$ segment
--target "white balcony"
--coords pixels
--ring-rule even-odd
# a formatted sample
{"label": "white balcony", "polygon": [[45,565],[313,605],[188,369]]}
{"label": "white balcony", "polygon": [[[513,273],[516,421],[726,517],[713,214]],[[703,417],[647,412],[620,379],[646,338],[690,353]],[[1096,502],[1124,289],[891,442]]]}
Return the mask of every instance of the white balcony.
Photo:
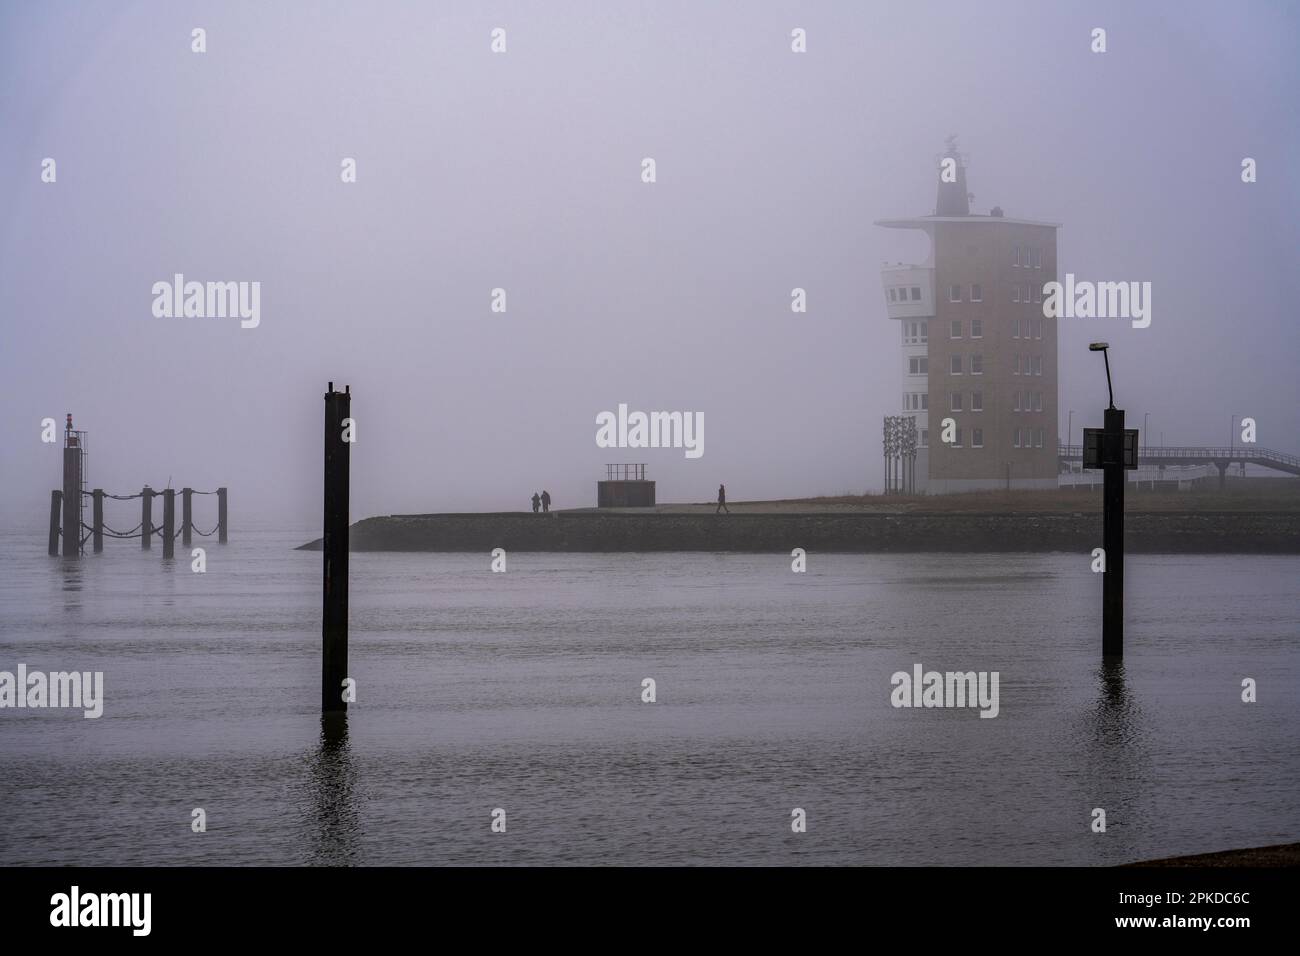
{"label": "white balcony", "polygon": [[935,315],[934,278],[934,268],[908,264],[882,265],[881,275],[883,291],[885,297],[888,317],[894,319],[930,318]]}

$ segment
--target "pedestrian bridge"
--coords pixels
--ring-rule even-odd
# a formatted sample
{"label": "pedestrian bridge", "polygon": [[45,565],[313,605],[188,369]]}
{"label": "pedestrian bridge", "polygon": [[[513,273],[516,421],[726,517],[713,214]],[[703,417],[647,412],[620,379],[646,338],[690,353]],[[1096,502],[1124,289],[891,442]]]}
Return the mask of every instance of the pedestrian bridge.
{"label": "pedestrian bridge", "polygon": [[[1224,482],[1228,467],[1235,463],[1258,465],[1288,474],[1300,476],[1300,457],[1268,449],[1244,444],[1230,447],[1198,447],[1194,446],[1172,447],[1140,447],[1138,459],[1140,465],[1203,465],[1212,464],[1218,467],[1221,486]],[[1058,445],[1059,462],[1082,461],[1083,445]]]}

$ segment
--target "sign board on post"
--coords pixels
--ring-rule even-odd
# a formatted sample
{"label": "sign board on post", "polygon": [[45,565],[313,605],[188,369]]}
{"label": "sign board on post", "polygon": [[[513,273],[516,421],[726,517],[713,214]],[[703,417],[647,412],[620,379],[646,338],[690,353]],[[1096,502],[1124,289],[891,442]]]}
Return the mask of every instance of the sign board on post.
{"label": "sign board on post", "polygon": [[1103,428],[1083,428],[1083,437],[1082,466],[1085,469],[1102,469],[1102,442]]}
{"label": "sign board on post", "polygon": [[1114,450],[1107,448],[1104,438],[1106,430],[1099,428],[1084,428],[1083,436],[1082,468],[1087,469],[1100,469],[1111,460],[1113,456],[1119,460],[1125,470],[1136,470],[1138,466],[1138,429],[1124,429],[1122,437],[1122,447]]}
{"label": "sign board on post", "polygon": [[1125,429],[1123,435],[1123,467],[1127,470],[1136,470],[1138,466],[1138,429]]}

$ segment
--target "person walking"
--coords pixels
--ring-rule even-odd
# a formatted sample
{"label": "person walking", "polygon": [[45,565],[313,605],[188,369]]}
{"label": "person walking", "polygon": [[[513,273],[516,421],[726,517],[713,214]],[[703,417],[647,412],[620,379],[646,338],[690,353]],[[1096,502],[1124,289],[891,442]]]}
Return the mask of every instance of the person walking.
{"label": "person walking", "polygon": [[531,500],[533,513],[536,514],[539,510],[541,499],[539,495],[535,492]]}
{"label": "person walking", "polygon": [[715,510],[715,514],[725,510],[729,514],[729,509],[726,504],[726,499],[725,486],[720,484],[718,491],[717,502],[717,507]]}
{"label": "person walking", "polygon": [[549,513],[550,504],[552,499],[547,490],[543,489],[541,496],[541,502],[543,513]]}

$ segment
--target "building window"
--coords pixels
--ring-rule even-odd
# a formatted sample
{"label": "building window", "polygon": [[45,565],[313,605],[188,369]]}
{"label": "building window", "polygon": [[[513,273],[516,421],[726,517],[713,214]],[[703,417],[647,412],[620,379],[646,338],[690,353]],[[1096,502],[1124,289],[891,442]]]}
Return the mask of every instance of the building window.
{"label": "building window", "polygon": [[909,358],[909,374],[928,374],[928,358],[924,356],[918,357],[914,356]]}
{"label": "building window", "polygon": [[928,447],[928,429],[920,429],[919,447],[926,448]]}
{"label": "building window", "polygon": [[971,319],[971,338],[977,339],[982,337],[982,319]]}
{"label": "building window", "polygon": [[982,302],[982,286],[979,284],[972,284],[971,288],[970,301],[975,302]]}
{"label": "building window", "polygon": [[920,410],[928,410],[928,393],[920,393]]}
{"label": "building window", "polygon": [[1022,431],[1020,428],[1015,428],[1013,434],[1013,446],[1017,448],[1021,447],[1022,443],[1021,439]]}
{"label": "building window", "polygon": [[1033,256],[1034,269],[1041,269],[1042,265],[1042,255],[1041,250],[1035,249]]}
{"label": "building window", "polygon": [[1021,375],[1021,356],[1018,352],[1013,358],[1013,375]]}
{"label": "building window", "polygon": [[1033,357],[1033,374],[1037,376],[1042,376],[1042,357],[1037,355]]}
{"label": "building window", "polygon": [[891,287],[888,291],[888,299],[891,303],[896,301],[896,290]]}
{"label": "building window", "polygon": [[1031,327],[1034,339],[1042,340],[1042,318],[1036,318],[1031,321]]}
{"label": "building window", "polygon": [[1039,448],[1043,447],[1044,439],[1044,429],[1040,427],[1035,430],[1035,447]]}
{"label": "building window", "polygon": [[1013,411],[1021,411],[1021,402],[1022,394],[1019,390],[1014,393],[1014,400]]}
{"label": "building window", "polygon": [[1020,251],[1021,247],[1017,245],[1013,247],[1012,263],[1013,267],[1018,267],[1020,264]]}
{"label": "building window", "polygon": [[952,284],[950,287],[950,302],[961,302],[961,286],[958,284]]}
{"label": "building window", "polygon": [[1023,297],[1022,301],[1029,304],[1032,300],[1032,287],[1030,284],[1026,284],[1023,289]]}
{"label": "building window", "polygon": [[982,354],[976,354],[971,355],[971,375],[978,375],[983,374],[982,359]]}
{"label": "building window", "polygon": [[921,287],[911,287],[911,301],[921,301]]}
{"label": "building window", "polygon": [[958,392],[950,393],[950,411],[962,411],[963,398],[962,393]]}
{"label": "building window", "polygon": [[1034,303],[1042,303],[1043,299],[1043,294],[1041,286],[1035,286],[1034,291]]}
{"label": "building window", "polygon": [[1018,318],[1012,320],[1012,339],[1020,339],[1020,321]]}
{"label": "building window", "polygon": [[927,340],[925,332],[927,322],[910,322],[902,323],[904,335],[904,343],[913,345],[918,344],[924,344]]}
{"label": "building window", "polygon": [[1034,404],[1034,411],[1042,412],[1043,408],[1043,396],[1041,392],[1033,392]]}
{"label": "building window", "polygon": [[921,330],[920,341],[924,343],[928,342],[928,321],[921,321]]}
{"label": "building window", "polygon": [[982,395],[982,391],[973,391],[971,397],[971,403],[970,408],[972,412],[980,412],[983,410]]}
{"label": "building window", "polygon": [[1012,302],[1020,302],[1020,287],[1018,283],[1013,285],[1012,294]]}
{"label": "building window", "polygon": [[950,338],[955,339],[960,339],[962,336],[962,322],[959,320],[953,320],[951,323]]}
{"label": "building window", "polygon": [[958,355],[952,355],[950,362],[950,373],[954,375],[958,375],[962,374],[962,356]]}
{"label": "building window", "polygon": [[983,436],[982,429],[978,428],[973,428],[971,433],[972,441],[971,446],[974,448],[983,448]]}

